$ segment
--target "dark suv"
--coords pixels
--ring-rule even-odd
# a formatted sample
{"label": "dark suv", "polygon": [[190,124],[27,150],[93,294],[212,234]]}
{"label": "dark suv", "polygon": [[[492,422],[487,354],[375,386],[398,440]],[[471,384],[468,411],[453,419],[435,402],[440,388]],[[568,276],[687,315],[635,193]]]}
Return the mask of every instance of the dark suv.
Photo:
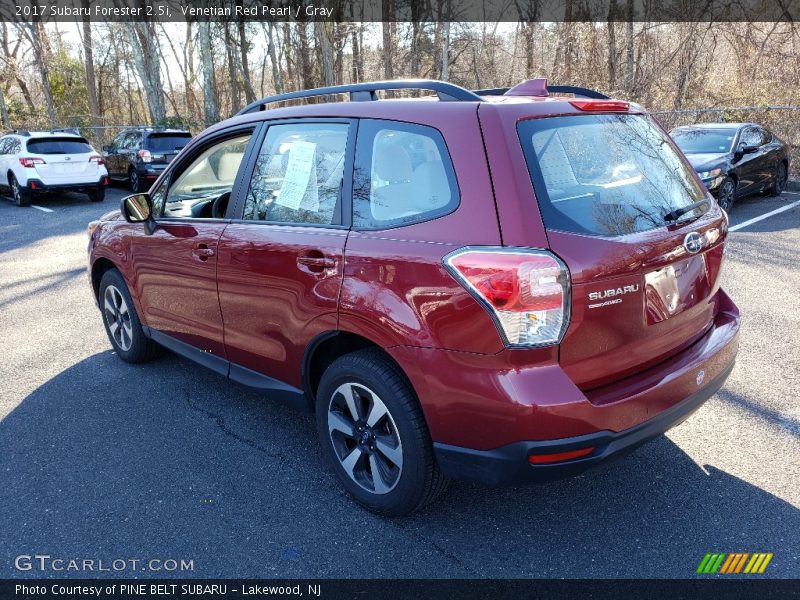
{"label": "dark suv", "polygon": [[142,127],[125,129],[115,137],[111,145],[103,146],[109,176],[114,180],[127,182],[131,190],[138,193],[147,189],[173,159],[192,139],[192,134],[185,130]]}
{"label": "dark suv", "polygon": [[[416,80],[343,86],[268,97],[199,135],[163,173],[150,192],[123,199],[122,213],[111,213],[90,227],[90,278],[112,346],[123,360],[142,363],[168,348],[237,381],[316,414],[319,439],[338,479],[356,500],[376,512],[395,515],[411,512],[437,497],[450,477],[498,485],[570,475],[636,446],[678,424],[720,388],[734,365],[739,329],[739,310],[719,286],[728,220],[667,134],[638,106],[580,88],[547,86],[544,80],[526,81],[511,89],[473,92],[448,83]],[[274,101],[347,92],[352,101],[266,109]],[[423,87],[437,96],[412,99],[378,99],[379,90]]]}

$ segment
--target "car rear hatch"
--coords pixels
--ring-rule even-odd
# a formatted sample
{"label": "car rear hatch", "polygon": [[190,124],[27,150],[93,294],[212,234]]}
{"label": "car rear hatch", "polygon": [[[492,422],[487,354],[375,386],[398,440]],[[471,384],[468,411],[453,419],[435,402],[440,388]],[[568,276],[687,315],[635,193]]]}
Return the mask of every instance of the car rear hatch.
{"label": "car rear hatch", "polygon": [[190,133],[170,132],[158,132],[149,134],[145,146],[145,150],[150,151],[151,163],[155,165],[164,165],[169,164],[180,151],[184,147],[188,144],[192,137]]}
{"label": "car rear hatch", "polygon": [[87,139],[76,137],[58,137],[53,136],[44,138],[32,138],[27,141],[27,151],[34,156],[27,157],[28,165],[35,170],[35,174],[29,172],[29,177],[39,178],[46,185],[81,183],[97,180],[100,176],[100,170],[101,158],[93,150]]}
{"label": "car rear hatch", "polygon": [[558,350],[561,367],[581,389],[588,390],[624,378],[664,361],[697,341],[709,330],[718,309],[717,295],[727,220],[668,137],[647,115],[592,113],[520,120],[518,130],[547,234],[550,249],[567,263],[571,281],[571,321]]}

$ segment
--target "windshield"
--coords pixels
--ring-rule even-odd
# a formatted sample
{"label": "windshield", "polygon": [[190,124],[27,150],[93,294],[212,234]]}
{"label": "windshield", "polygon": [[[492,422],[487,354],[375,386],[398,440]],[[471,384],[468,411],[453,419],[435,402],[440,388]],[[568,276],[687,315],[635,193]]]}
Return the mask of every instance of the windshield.
{"label": "windshield", "polygon": [[152,134],[148,137],[148,141],[147,145],[149,150],[154,153],[165,153],[174,152],[182,148],[188,144],[192,137],[190,133],[182,134],[170,133],[172,134]]}
{"label": "windshield", "polygon": [[[678,154],[663,131],[646,116],[623,114],[598,114],[531,119],[521,122],[517,127],[546,228],[564,231],[605,236],[615,236],[644,231],[665,225],[664,215],[672,211],[695,203],[706,198],[706,191],[697,183],[693,171]],[[686,213],[682,218],[690,219],[708,210],[707,204]]]}
{"label": "windshield", "polygon": [[689,154],[717,154],[730,152],[736,133],[735,129],[712,130],[694,129],[683,129],[674,131],[672,136],[675,142],[684,153]]}
{"label": "windshield", "polygon": [[49,138],[32,139],[28,140],[27,145],[28,151],[33,154],[51,155],[60,154],[78,154],[89,153],[93,151],[91,146],[86,139],[73,137],[64,138],[48,137]]}

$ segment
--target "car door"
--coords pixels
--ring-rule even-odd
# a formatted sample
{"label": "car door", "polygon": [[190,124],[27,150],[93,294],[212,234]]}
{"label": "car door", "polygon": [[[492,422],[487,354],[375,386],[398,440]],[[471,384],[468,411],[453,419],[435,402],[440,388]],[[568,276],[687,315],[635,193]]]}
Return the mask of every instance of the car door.
{"label": "car door", "polygon": [[128,238],[128,249],[134,275],[133,282],[146,325],[155,331],[154,339],[177,351],[200,350],[194,357],[210,367],[227,375],[227,362],[223,339],[222,317],[217,292],[216,272],[219,239],[229,222],[225,213],[215,218],[211,212],[215,202],[226,202],[235,189],[240,168],[253,132],[252,127],[227,131],[197,146],[174,167],[152,195],[153,209],[157,226],[151,236],[140,229]]}
{"label": "car door", "polygon": [[128,135],[124,132],[116,136],[110,145],[105,157],[106,159],[107,169],[111,177],[120,178],[120,150],[123,146],[125,137]]}
{"label": "car door", "polygon": [[[10,170],[10,158],[14,158],[10,154],[11,140],[13,139],[9,137],[2,137],[0,140],[0,173],[7,174]],[[0,187],[8,187],[9,184],[5,175],[0,180]]]}
{"label": "car door", "polygon": [[760,181],[760,188],[765,189],[773,184],[774,175],[777,167],[781,159],[780,146],[775,139],[771,132],[758,125],[756,129],[759,135],[759,152],[758,169]]}
{"label": "car door", "polygon": [[[762,181],[762,172],[763,152],[760,147],[762,139],[757,127],[753,126],[746,126],[741,131],[737,145],[740,157],[736,164],[736,169],[739,180],[737,190],[737,195],[741,196],[758,191]],[[741,149],[746,146],[754,146],[759,148],[755,151],[742,154]]]}
{"label": "car door", "polygon": [[142,132],[136,131],[128,134],[125,139],[125,148],[121,151],[120,170],[120,176],[127,177],[131,167],[135,167],[138,157],[138,152],[142,145]]}
{"label": "car door", "polygon": [[323,120],[278,121],[267,126],[257,154],[253,157],[249,182],[237,208],[238,217],[224,231],[219,243],[218,289],[225,328],[225,348],[231,363],[231,378],[265,383],[275,379],[301,388],[301,366],[305,349],[316,334],[337,328],[337,302],[343,275],[344,250],[348,231],[353,149],[355,125],[351,120]]}

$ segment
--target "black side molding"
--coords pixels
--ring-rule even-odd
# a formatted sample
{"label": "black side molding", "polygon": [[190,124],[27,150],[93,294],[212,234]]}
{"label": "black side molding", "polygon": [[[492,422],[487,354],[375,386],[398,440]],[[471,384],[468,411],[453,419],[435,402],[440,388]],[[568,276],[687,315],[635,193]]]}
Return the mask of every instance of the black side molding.
{"label": "black side molding", "polygon": [[236,382],[251,388],[266,391],[269,399],[278,401],[302,412],[310,412],[311,407],[302,390],[279,380],[262,374],[195,347],[160,331],[143,325],[143,331],[146,336],[173,352],[207,368]]}

